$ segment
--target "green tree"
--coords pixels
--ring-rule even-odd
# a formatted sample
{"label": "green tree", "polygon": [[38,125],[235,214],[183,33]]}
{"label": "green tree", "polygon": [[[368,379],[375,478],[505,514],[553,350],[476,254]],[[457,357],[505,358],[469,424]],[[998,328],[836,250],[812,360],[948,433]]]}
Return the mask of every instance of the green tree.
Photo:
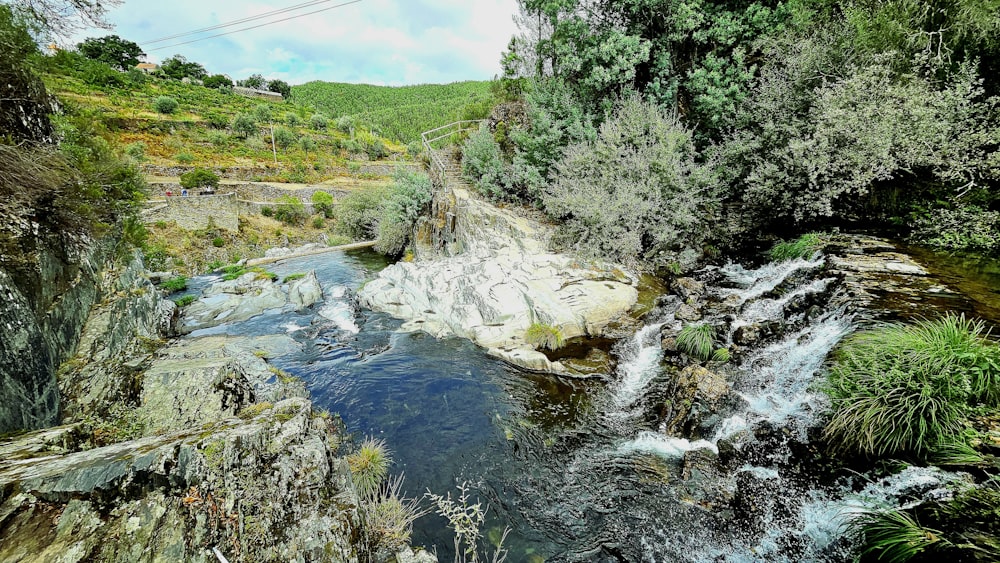
{"label": "green tree", "polygon": [[332,195],[324,191],[315,191],[311,197],[312,204],[315,211],[322,214],[329,219],[334,217],[334,199]]}
{"label": "green tree", "polygon": [[291,94],[291,86],[286,82],[278,79],[274,79],[267,83],[267,89],[272,92],[280,93],[286,99],[290,98]]}
{"label": "green tree", "polygon": [[131,41],[125,40],[116,35],[110,35],[99,38],[89,38],[78,44],[77,48],[79,52],[89,59],[99,61],[119,70],[124,71],[134,68],[145,55],[139,45]]}
{"label": "green tree", "polygon": [[233,134],[245,139],[256,134],[259,130],[258,124],[254,117],[248,114],[241,113],[235,117],[230,125]]}
{"label": "green tree", "polygon": [[[33,71],[31,63],[38,56],[38,47],[23,22],[6,5],[0,5],[0,99],[5,100],[0,106],[0,130],[5,135],[10,135],[12,141],[51,142],[53,130],[48,115],[52,109],[51,102],[43,82]],[[8,101],[21,100],[16,104]]]}
{"label": "green tree", "polygon": [[180,176],[180,183],[182,187],[189,189],[195,189],[207,187],[217,188],[220,180],[218,176],[210,170],[201,168],[197,168],[185,173]]}
{"label": "green tree", "polygon": [[179,105],[176,99],[168,96],[159,96],[154,101],[154,107],[158,113],[169,114],[173,113],[178,109]]}
{"label": "green tree", "polygon": [[379,215],[377,231],[378,236],[375,249],[383,254],[394,256],[401,254],[409,240],[417,219],[431,201],[432,193],[432,182],[426,174],[399,169],[394,176],[394,181],[387,198],[383,201]]}
{"label": "green tree", "polygon": [[266,81],[261,74],[253,74],[245,79],[238,81],[238,85],[250,88],[259,89],[264,89],[266,85]]}
{"label": "green tree", "polygon": [[176,80],[180,80],[186,78],[201,80],[208,74],[203,66],[197,62],[189,61],[183,56],[178,54],[164,60],[160,68],[161,72],[168,77]]}
{"label": "green tree", "polygon": [[221,74],[217,74],[206,77],[203,81],[203,85],[208,88],[218,89],[224,86],[233,87],[233,82],[229,78]]}
{"label": "green tree", "polygon": [[123,0],[7,0],[6,4],[10,5],[12,10],[31,23],[32,27],[48,36],[69,36],[72,32],[89,27],[110,28],[105,19],[108,10],[121,4]]}

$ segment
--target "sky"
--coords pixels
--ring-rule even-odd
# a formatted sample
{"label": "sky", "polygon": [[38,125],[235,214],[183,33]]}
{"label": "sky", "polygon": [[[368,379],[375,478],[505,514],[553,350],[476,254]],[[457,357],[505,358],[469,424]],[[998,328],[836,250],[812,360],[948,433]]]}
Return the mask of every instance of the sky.
{"label": "sky", "polygon": [[401,85],[489,79],[500,72],[499,58],[516,29],[512,18],[517,9],[517,0],[365,0],[284,22],[180,46],[171,46],[200,37],[237,30],[297,14],[302,14],[342,4],[349,0],[330,0],[277,16],[194,35],[151,44],[146,42],[301,4],[310,0],[127,0],[108,14],[113,30],[91,29],[74,36],[73,41],[113,34],[140,44],[152,63],[177,54],[202,64],[210,74],[222,73],[239,80],[257,72],[268,79],[281,79],[294,85],[316,80],[384,85]]}

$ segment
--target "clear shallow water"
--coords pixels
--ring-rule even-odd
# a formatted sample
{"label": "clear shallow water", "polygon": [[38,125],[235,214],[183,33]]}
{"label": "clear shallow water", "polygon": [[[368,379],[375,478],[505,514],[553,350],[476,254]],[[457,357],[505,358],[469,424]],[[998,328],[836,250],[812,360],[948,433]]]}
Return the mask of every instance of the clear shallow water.
{"label": "clear shallow water", "polygon": [[[746,356],[742,362],[721,369],[733,384],[736,396],[705,426],[702,438],[663,435],[658,429],[664,397],[669,396],[672,372],[660,363],[659,319],[616,347],[620,367],[606,380],[573,380],[523,372],[491,358],[467,341],[396,332],[401,321],[353,307],[349,295],[386,264],[374,254],[364,252],[300,258],[270,268],[282,276],[316,269],[327,301],[304,311],[270,311],[251,320],[193,334],[227,333],[243,335],[288,334],[302,345],[303,351],[271,360],[274,364],[306,381],[316,405],[341,415],[353,435],[383,437],[395,454],[394,472],[406,474],[405,490],[418,497],[427,489],[444,494],[465,480],[491,509],[487,537],[497,537],[503,525],[512,526],[509,561],[844,561],[845,553],[836,545],[845,513],[854,506],[842,499],[851,483],[817,483],[794,445],[803,441],[824,401],[812,389],[825,356],[851,328],[850,318],[833,311],[802,322],[802,327]],[[824,291],[826,280],[785,281],[817,268],[821,262],[810,260],[752,270],[734,267],[722,270],[734,287],[720,291],[720,298],[740,294],[742,307],[734,323],[779,317],[787,296]],[[451,561],[452,536],[442,519],[429,515],[415,525],[414,543],[436,548],[442,561]],[[731,509],[733,497],[752,509]]]}

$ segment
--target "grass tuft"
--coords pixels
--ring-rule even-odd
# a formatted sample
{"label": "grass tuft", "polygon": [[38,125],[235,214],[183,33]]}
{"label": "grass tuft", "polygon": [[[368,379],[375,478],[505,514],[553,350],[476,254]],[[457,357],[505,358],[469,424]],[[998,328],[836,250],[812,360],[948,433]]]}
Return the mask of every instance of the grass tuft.
{"label": "grass tuft", "polygon": [[161,288],[169,292],[181,291],[187,289],[187,285],[188,279],[184,276],[178,276],[162,282],[161,284]]}
{"label": "grass tuft", "polygon": [[807,233],[792,241],[780,242],[774,245],[769,252],[770,257],[772,261],[779,262],[812,257],[814,253],[821,249],[823,245],[823,239],[818,233]]}
{"label": "grass tuft", "polygon": [[997,361],[998,346],[986,339],[983,322],[968,320],[964,316],[948,315],[936,320],[924,320],[908,325],[894,324],[859,333],[847,339],[835,356],[827,391],[832,400],[832,416],[825,429],[825,435],[834,451],[877,457],[911,454],[923,459],[946,444],[964,443],[964,430],[973,405],[981,402],[991,406],[997,405],[1000,368]]}
{"label": "grass tuft", "polygon": [[536,348],[545,348],[549,350],[556,350],[563,346],[564,340],[561,330],[557,327],[541,323],[533,323],[526,331],[524,339],[530,345]]}
{"label": "grass tuft", "polygon": [[685,325],[676,338],[676,345],[678,350],[688,355],[703,361],[706,361],[713,358],[713,347],[715,336],[715,329],[710,324]]}
{"label": "grass tuft", "polygon": [[923,527],[909,514],[901,510],[868,512],[852,521],[851,527],[863,537],[863,555],[872,555],[879,561],[891,563],[900,563],[908,561],[925,552],[940,547],[942,542],[946,543],[940,531]]}
{"label": "grass tuft", "polygon": [[391,455],[384,441],[370,437],[365,439],[357,450],[346,457],[356,490],[363,499],[373,499],[377,494],[382,483],[388,475],[388,470],[391,463]]}

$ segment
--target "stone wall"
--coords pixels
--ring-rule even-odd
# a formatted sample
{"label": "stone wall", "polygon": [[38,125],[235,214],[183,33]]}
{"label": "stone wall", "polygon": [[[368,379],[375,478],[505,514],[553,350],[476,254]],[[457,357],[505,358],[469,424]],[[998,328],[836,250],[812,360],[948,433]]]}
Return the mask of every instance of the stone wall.
{"label": "stone wall", "polygon": [[182,228],[189,230],[198,230],[208,228],[211,224],[216,227],[235,232],[239,228],[240,205],[236,198],[235,194],[222,194],[211,196],[174,196],[166,198],[164,202],[151,209],[146,210],[143,214],[144,223],[154,223],[158,221],[175,222]]}

